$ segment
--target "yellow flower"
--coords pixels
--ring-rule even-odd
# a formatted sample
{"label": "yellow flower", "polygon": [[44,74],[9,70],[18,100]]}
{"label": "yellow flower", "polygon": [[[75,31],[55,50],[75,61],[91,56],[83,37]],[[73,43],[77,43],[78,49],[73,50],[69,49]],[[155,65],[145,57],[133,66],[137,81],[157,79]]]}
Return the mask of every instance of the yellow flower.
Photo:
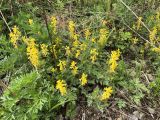
{"label": "yellow flower", "polygon": [[57,28],[56,29],[57,24],[57,20],[56,17],[52,16],[51,19],[51,27],[54,34],[56,34]]}
{"label": "yellow flower", "polygon": [[55,59],[57,59],[56,46],[57,45],[53,45],[53,52]]}
{"label": "yellow flower", "polygon": [[53,73],[57,71],[56,70],[54,67],[51,69],[51,73],[52,71]]}
{"label": "yellow flower", "polygon": [[65,47],[66,53],[64,53],[68,56],[72,55],[71,54],[71,51],[69,46],[67,46]]}
{"label": "yellow flower", "polygon": [[87,84],[87,74],[85,74],[83,73],[80,80],[81,82],[82,87],[83,86]]}
{"label": "yellow flower", "polygon": [[151,45],[147,42],[144,44],[145,48],[146,49]]}
{"label": "yellow flower", "polygon": [[81,45],[80,43],[80,50],[84,51],[88,48],[87,47],[86,43],[82,43]]}
{"label": "yellow flower", "polygon": [[100,100],[103,100],[101,101],[109,99],[112,93],[113,92],[112,87],[110,87],[106,88],[108,87],[104,88],[104,90],[100,98]]}
{"label": "yellow flower", "polygon": [[110,68],[110,72],[115,72],[116,67],[117,69],[118,63],[117,65],[117,60],[119,60],[120,54],[119,48],[117,51],[112,51],[111,53],[111,57],[109,61]]}
{"label": "yellow flower", "polygon": [[90,40],[94,43],[96,43],[96,39],[94,38],[93,38]]}
{"label": "yellow flower", "polygon": [[75,57],[78,58],[80,54],[80,50],[77,50],[76,53]]}
{"label": "yellow flower", "polygon": [[73,76],[74,75],[78,74],[78,68],[79,67],[75,66],[72,71]]}
{"label": "yellow flower", "polygon": [[143,17],[138,17],[137,24],[137,30],[139,30],[141,26],[142,18]]}
{"label": "yellow flower", "polygon": [[134,37],[136,38],[132,38],[132,40],[133,44],[137,44],[138,40],[138,38]]}
{"label": "yellow flower", "polygon": [[72,61],[70,68],[73,69],[75,67],[77,63],[74,61]]}
{"label": "yellow flower", "polygon": [[59,60],[59,64],[56,66],[59,66],[61,72],[62,71],[65,69],[66,65],[66,61]]}
{"label": "yellow flower", "polygon": [[30,61],[35,68],[37,68],[39,66],[39,62],[38,49],[36,47],[35,39],[33,38],[29,38],[29,40],[27,48],[27,54]]}
{"label": "yellow flower", "polygon": [[41,46],[42,54],[46,57],[48,54],[48,49],[47,48],[48,46],[44,44],[41,44]]}
{"label": "yellow flower", "polygon": [[75,33],[73,37],[74,40],[77,41],[78,41],[78,39],[79,35]]}
{"label": "yellow flower", "polygon": [[32,25],[33,24],[33,20],[31,19],[28,20],[29,25]]}
{"label": "yellow flower", "polygon": [[109,30],[102,28],[104,29],[100,29],[100,33],[99,31],[100,37],[98,42],[100,46],[105,46],[105,45],[107,41],[107,37],[109,32],[107,31]]}
{"label": "yellow flower", "polygon": [[160,11],[158,11],[156,15],[156,20],[160,20]]}
{"label": "yellow flower", "polygon": [[87,30],[89,29],[85,30],[85,38],[88,39],[88,38],[91,34],[89,30]]}
{"label": "yellow flower", "polygon": [[74,48],[77,48],[80,44],[81,43],[77,40],[75,40],[72,44]]}
{"label": "yellow flower", "polygon": [[67,91],[66,85],[67,86],[64,80],[58,80],[56,83],[56,89],[59,90],[62,96],[66,95]]}
{"label": "yellow flower", "polygon": [[157,48],[157,47],[150,49],[155,52],[160,53],[160,47]]}
{"label": "yellow flower", "polygon": [[75,75],[78,73],[78,67],[75,65],[78,64],[74,61],[73,60],[70,66],[70,67],[72,70],[72,74]]}
{"label": "yellow flower", "polygon": [[94,48],[95,49],[91,49],[90,54],[91,55],[90,58],[92,63],[94,63],[96,61],[98,53],[96,49]]}
{"label": "yellow flower", "polygon": [[21,36],[21,32],[20,32],[18,27],[16,26],[15,25],[12,29],[13,31],[9,34],[11,43],[12,43],[15,48],[17,48],[17,42],[20,36]]}
{"label": "yellow flower", "polygon": [[70,38],[74,38],[75,36],[74,37],[75,33],[75,25],[73,21],[69,21],[68,29],[69,29],[70,34]]}
{"label": "yellow flower", "polygon": [[151,43],[155,44],[156,40],[155,40],[157,33],[157,28],[155,26],[151,32],[150,32],[149,36]]}
{"label": "yellow flower", "polygon": [[23,42],[28,45],[28,43],[29,39],[27,37],[23,36],[22,39]]}

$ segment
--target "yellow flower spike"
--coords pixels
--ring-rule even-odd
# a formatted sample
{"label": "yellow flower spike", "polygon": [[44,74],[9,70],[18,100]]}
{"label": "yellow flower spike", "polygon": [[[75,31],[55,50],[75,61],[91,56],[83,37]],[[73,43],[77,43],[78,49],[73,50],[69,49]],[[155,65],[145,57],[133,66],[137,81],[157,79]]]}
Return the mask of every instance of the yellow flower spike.
{"label": "yellow flower spike", "polygon": [[55,58],[56,60],[57,58],[56,49],[56,45],[53,45],[53,54]]}
{"label": "yellow flower spike", "polygon": [[71,64],[70,68],[73,69],[75,67],[77,63],[74,61],[72,61]]}
{"label": "yellow flower spike", "polygon": [[79,67],[75,66],[72,71],[73,76],[74,75],[78,74],[78,68]]}
{"label": "yellow flower spike", "polygon": [[110,87],[106,88],[108,87],[104,88],[104,90],[100,98],[101,102],[102,101],[109,99],[111,95],[113,92],[112,87]]}
{"label": "yellow flower spike", "polygon": [[99,31],[100,37],[98,42],[100,46],[104,46],[107,41],[107,37],[109,33],[109,31],[108,30],[103,28],[104,29],[100,29],[100,33]]}
{"label": "yellow flower spike", "polygon": [[139,30],[141,26],[142,18],[143,17],[138,17],[137,24],[137,30]]}
{"label": "yellow flower spike", "polygon": [[90,40],[94,43],[96,43],[96,39],[94,38],[93,38]]}
{"label": "yellow flower spike", "polygon": [[80,45],[80,42],[77,40],[75,40],[72,44],[73,47],[76,48]]}
{"label": "yellow flower spike", "polygon": [[60,91],[61,95],[63,96],[67,94],[67,87],[66,89],[67,85],[64,80],[58,80],[56,83],[56,89]]}
{"label": "yellow flower spike", "polygon": [[160,47],[157,48],[157,47],[150,49],[155,52],[160,53]]}
{"label": "yellow flower spike", "polygon": [[29,39],[27,37],[23,36],[22,39],[23,42],[28,45],[28,43]]}
{"label": "yellow flower spike", "polygon": [[78,34],[74,34],[73,38],[75,41],[79,41],[78,40],[79,35]]}
{"label": "yellow flower spike", "polygon": [[57,28],[57,20],[55,16],[52,16],[51,19],[51,27],[54,34],[56,34]]}
{"label": "yellow flower spike", "polygon": [[155,40],[157,33],[157,28],[155,26],[151,32],[150,32],[149,36],[151,43],[155,44],[156,40]]}
{"label": "yellow flower spike", "polygon": [[81,82],[82,87],[83,86],[87,84],[87,77],[88,75],[84,73],[83,73],[81,77],[81,79],[79,79]]}
{"label": "yellow flower spike", "polygon": [[86,30],[85,31],[85,38],[88,39],[88,38],[91,34],[91,33],[88,29]]}
{"label": "yellow flower spike", "polygon": [[80,50],[77,50],[76,53],[75,57],[78,58],[80,54]]}
{"label": "yellow flower spike", "polygon": [[78,64],[74,61],[72,61],[70,67],[72,70],[72,74],[75,75],[78,73],[78,67],[75,65]]}
{"label": "yellow flower spike", "polygon": [[70,38],[75,38],[75,25],[73,21],[69,21],[68,30],[69,28]]}
{"label": "yellow flower spike", "polygon": [[66,51],[65,55],[70,56],[71,55],[71,51],[69,46],[66,46],[65,49]]}
{"label": "yellow flower spike", "polygon": [[45,56],[45,58],[48,54],[48,47],[47,49],[48,46],[44,44],[39,45],[41,46],[41,48],[43,56]]}
{"label": "yellow flower spike", "polygon": [[29,25],[32,25],[33,24],[33,20],[31,19],[28,20]]}
{"label": "yellow flower spike", "polygon": [[13,31],[9,34],[10,38],[10,41],[16,49],[18,47],[17,45],[17,42],[20,36],[21,36],[21,32],[20,32],[18,27],[16,26],[15,25],[12,29]]}
{"label": "yellow flower spike", "polygon": [[66,61],[59,60],[59,64],[56,66],[59,66],[60,71],[64,71],[66,66]]}
{"label": "yellow flower spike", "polygon": [[90,58],[92,63],[94,63],[97,59],[98,53],[96,49],[94,48],[95,49],[91,49],[90,54],[91,55]]}
{"label": "yellow flower spike", "polygon": [[38,49],[36,47],[35,39],[33,38],[29,38],[29,40],[27,48],[27,52],[28,58],[34,67],[37,68],[39,65],[39,58],[38,53],[39,55]]}
{"label": "yellow flower spike", "polygon": [[84,51],[88,48],[87,47],[86,43],[82,43],[81,45],[80,43],[80,50]]}
{"label": "yellow flower spike", "polygon": [[120,54],[120,50],[118,49],[117,51],[113,51],[111,52],[111,56],[109,60],[110,70],[111,73],[114,73],[116,68],[117,68],[118,65],[117,62],[119,60]]}
{"label": "yellow flower spike", "polygon": [[156,20],[160,20],[160,11],[158,11],[156,15]]}
{"label": "yellow flower spike", "polygon": [[57,69],[54,68],[54,66],[51,70],[51,72],[55,73]]}

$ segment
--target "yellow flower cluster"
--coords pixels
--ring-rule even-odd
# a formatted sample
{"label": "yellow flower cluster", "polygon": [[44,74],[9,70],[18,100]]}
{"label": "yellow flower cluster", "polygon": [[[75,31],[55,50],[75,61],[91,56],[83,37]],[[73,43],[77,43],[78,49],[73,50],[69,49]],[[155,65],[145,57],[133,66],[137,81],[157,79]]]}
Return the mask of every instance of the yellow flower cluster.
{"label": "yellow flower cluster", "polygon": [[137,24],[137,30],[139,30],[141,26],[142,18],[143,17],[138,17]]}
{"label": "yellow flower cluster", "polygon": [[95,49],[91,49],[90,54],[91,55],[90,58],[92,63],[94,63],[96,61],[98,53],[96,49],[94,48]]}
{"label": "yellow flower cluster", "polygon": [[56,45],[53,45],[52,47],[52,51],[55,58],[56,60],[57,58],[57,54],[56,49]]}
{"label": "yellow flower cluster", "polygon": [[132,38],[132,40],[133,44],[137,44],[138,40],[138,38],[134,37],[136,38]]}
{"label": "yellow flower cluster", "polygon": [[35,68],[37,68],[39,66],[39,62],[38,49],[36,47],[35,39],[33,38],[29,38],[28,44],[26,45],[28,45],[27,48],[27,54],[30,61]]}
{"label": "yellow flower cluster", "polygon": [[156,14],[156,19],[159,20],[160,20],[160,12],[159,10]]}
{"label": "yellow flower cluster", "polygon": [[57,69],[53,67],[51,70],[51,72],[55,73],[57,70]]}
{"label": "yellow flower cluster", "polygon": [[116,51],[112,51],[111,53],[111,57],[109,61],[110,69],[111,74],[113,72],[115,72],[115,70],[118,65],[117,60],[119,60],[120,54],[120,50],[119,49]]}
{"label": "yellow flower cluster", "polygon": [[68,29],[69,29],[70,34],[70,38],[74,38],[73,39],[77,36],[75,36],[75,25],[73,21],[69,21]]}
{"label": "yellow flower cluster", "polygon": [[160,47],[156,47],[154,48],[150,49],[155,52],[160,53]]}
{"label": "yellow flower cluster", "polygon": [[29,25],[32,25],[33,24],[33,20],[31,19],[28,20]]}
{"label": "yellow flower cluster", "polygon": [[16,26],[15,25],[12,29],[13,31],[9,34],[11,43],[12,43],[15,48],[17,48],[17,42],[20,36],[21,36],[21,32],[20,32],[18,27]]}
{"label": "yellow flower cluster", "polygon": [[79,50],[77,50],[76,53],[75,57],[78,58],[79,56],[81,51]]}
{"label": "yellow flower cluster", "polygon": [[86,43],[82,43],[80,46],[80,50],[84,51],[88,48],[87,47]]}
{"label": "yellow flower cluster", "polygon": [[65,49],[66,51],[65,55],[70,56],[71,55],[71,51],[69,46],[66,46]]}
{"label": "yellow flower cluster", "polygon": [[59,59],[59,64],[56,66],[59,66],[60,71],[64,71],[64,70],[66,66],[66,61],[62,60],[64,61],[60,60]]}
{"label": "yellow flower cluster", "polygon": [[56,29],[57,25],[57,21],[56,17],[52,16],[51,19],[51,27],[54,34],[56,34],[57,28]]}
{"label": "yellow flower cluster", "polygon": [[78,64],[74,61],[72,61],[70,67],[72,70],[72,74],[75,75],[78,73],[78,67],[75,65]]}
{"label": "yellow flower cluster", "polygon": [[88,38],[91,34],[89,30],[87,30],[89,29],[85,30],[85,38],[88,39]]}
{"label": "yellow flower cluster", "polygon": [[98,42],[100,46],[104,46],[107,41],[107,37],[109,32],[108,31],[107,29],[103,28],[99,30],[101,31],[99,32],[100,36],[99,41]]}
{"label": "yellow flower cluster", "polygon": [[96,39],[94,38],[93,38],[90,40],[94,43],[96,43]]}
{"label": "yellow flower cluster", "polygon": [[76,48],[80,45],[80,42],[77,40],[75,40],[72,45],[75,49]]}
{"label": "yellow flower cluster", "polygon": [[83,73],[80,80],[81,82],[82,87],[83,86],[87,84],[87,74],[85,74]]}
{"label": "yellow flower cluster", "polygon": [[101,101],[109,99],[112,93],[113,92],[112,87],[110,87],[106,88],[108,87],[104,88],[104,91],[100,98],[100,100],[103,100]]}
{"label": "yellow flower cluster", "polygon": [[48,54],[48,49],[47,48],[48,46],[44,44],[41,44],[41,48],[43,56],[45,56],[45,58]]}
{"label": "yellow flower cluster", "polygon": [[58,80],[56,83],[56,89],[60,91],[61,95],[63,96],[67,93],[67,89],[66,86],[67,86],[64,80]]}
{"label": "yellow flower cluster", "polygon": [[28,45],[30,40],[28,40],[30,39],[24,36],[22,36],[22,41],[27,45]]}
{"label": "yellow flower cluster", "polygon": [[157,28],[155,26],[152,31],[151,31],[149,35],[149,40],[150,38],[151,43],[155,44],[156,41],[155,40],[157,33]]}

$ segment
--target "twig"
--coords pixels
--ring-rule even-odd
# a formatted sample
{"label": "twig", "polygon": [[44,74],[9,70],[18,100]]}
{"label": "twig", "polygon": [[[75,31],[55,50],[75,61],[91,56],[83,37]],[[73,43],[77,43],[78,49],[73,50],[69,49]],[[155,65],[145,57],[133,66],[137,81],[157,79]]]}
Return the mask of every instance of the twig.
{"label": "twig", "polygon": [[0,9],[0,13],[2,17],[2,18],[6,25],[9,31],[11,32],[11,30],[9,26],[8,27],[8,23],[7,23],[5,18],[1,10]]}
{"label": "twig", "polygon": [[123,19],[123,24],[126,26],[132,31],[136,34],[142,39],[149,43],[153,46],[155,47],[157,46],[155,46],[148,40],[142,36],[133,29],[128,25],[124,22],[124,21]]}
{"label": "twig", "polygon": [[133,118],[131,116],[126,114],[122,111],[120,111],[114,108],[113,110],[115,110],[115,111],[120,113],[121,114],[122,114],[127,117],[131,119]]}
{"label": "twig", "polygon": [[[132,12],[137,19],[139,19],[138,15],[126,4],[123,0],[119,0],[128,10]],[[145,24],[142,20],[140,21],[143,26],[147,29],[149,33],[151,32],[149,28],[145,25]]]}

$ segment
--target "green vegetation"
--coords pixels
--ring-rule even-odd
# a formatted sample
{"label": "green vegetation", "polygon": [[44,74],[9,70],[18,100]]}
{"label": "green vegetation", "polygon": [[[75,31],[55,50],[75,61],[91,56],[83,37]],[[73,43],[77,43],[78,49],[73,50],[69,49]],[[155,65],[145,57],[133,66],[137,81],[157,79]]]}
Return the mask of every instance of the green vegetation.
{"label": "green vegetation", "polygon": [[[27,119],[35,120],[74,119],[83,119],[83,109],[92,108],[103,114],[108,108],[108,112],[113,114],[113,110],[120,111],[128,119],[125,114],[132,114],[138,111],[142,115],[140,119],[158,119],[160,111],[159,97],[160,91],[160,5],[158,1],[152,0],[87,0],[47,0],[43,1],[39,0],[13,0],[9,1],[3,0],[0,3],[0,83],[0,89],[3,93],[0,97],[0,119],[5,120],[29,120]],[[104,117],[100,118],[91,116],[96,120],[101,119],[107,119]],[[117,119],[118,114],[110,117]],[[125,119],[123,116],[121,119]],[[87,112],[86,117],[87,120]]]}

